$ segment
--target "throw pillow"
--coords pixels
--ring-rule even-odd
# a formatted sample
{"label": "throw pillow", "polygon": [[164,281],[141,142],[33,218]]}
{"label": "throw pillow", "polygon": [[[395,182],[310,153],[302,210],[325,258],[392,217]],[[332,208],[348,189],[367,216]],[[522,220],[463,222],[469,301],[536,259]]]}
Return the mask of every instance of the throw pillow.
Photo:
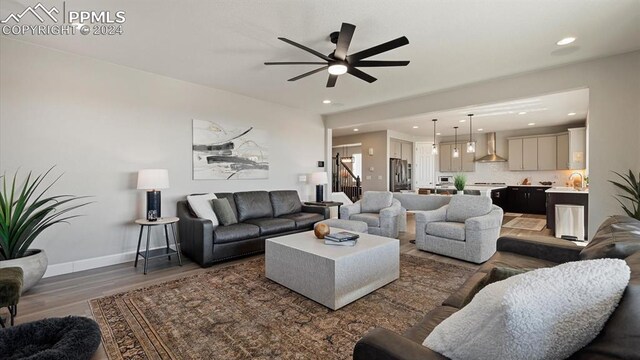
{"label": "throw pillow", "polygon": [[365,192],[361,201],[361,213],[379,213],[383,209],[392,206],[393,197],[392,193],[387,191],[368,191]]}
{"label": "throw pillow", "polygon": [[189,205],[198,218],[207,219],[211,221],[214,227],[219,225],[219,222],[214,212],[212,207],[211,200],[217,198],[215,194],[209,193],[210,194],[198,195],[193,195],[187,196],[187,200]]}
{"label": "throw pillow", "polygon": [[452,359],[564,359],[591,342],[599,333],[619,302],[630,278],[630,270],[625,261],[617,259],[599,259],[565,263],[552,268],[538,269],[488,285],[477,294],[471,302],[438,325],[424,341],[423,345]]}
{"label": "throw pillow", "polygon": [[224,198],[222,199],[213,199],[212,201],[213,209],[219,221],[223,226],[227,226],[238,223],[236,215],[231,207],[230,203],[229,203],[228,199]]}

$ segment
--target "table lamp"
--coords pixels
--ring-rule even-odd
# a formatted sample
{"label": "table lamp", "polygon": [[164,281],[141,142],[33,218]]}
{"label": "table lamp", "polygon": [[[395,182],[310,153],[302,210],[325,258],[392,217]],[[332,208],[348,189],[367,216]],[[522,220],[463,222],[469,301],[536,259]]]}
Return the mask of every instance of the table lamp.
{"label": "table lamp", "polygon": [[164,189],[169,188],[169,183],[168,170],[164,169],[143,169],[138,172],[138,176],[137,189],[147,190],[147,205],[146,203],[147,211],[147,220],[154,221],[161,217],[161,193],[158,189]]}
{"label": "table lamp", "polygon": [[310,183],[314,185],[316,185],[316,202],[322,202],[324,197],[324,194],[323,185],[328,183],[328,177],[326,172],[315,172],[310,174]]}

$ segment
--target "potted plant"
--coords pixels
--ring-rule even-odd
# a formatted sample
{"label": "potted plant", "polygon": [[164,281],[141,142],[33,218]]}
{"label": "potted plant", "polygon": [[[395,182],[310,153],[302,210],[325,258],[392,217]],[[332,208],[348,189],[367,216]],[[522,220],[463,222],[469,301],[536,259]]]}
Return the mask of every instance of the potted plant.
{"label": "potted plant", "polygon": [[[627,215],[636,219],[640,220],[640,172],[637,179],[633,172],[630,169],[628,175],[623,175],[619,173],[613,172],[625,181],[623,183],[610,180],[608,181],[627,194],[618,194],[616,199],[621,205],[623,209],[627,214]],[[623,200],[631,201],[631,207],[628,207]]]}
{"label": "potted plant", "polygon": [[31,171],[21,186],[16,187],[18,172],[15,173],[9,185],[5,175],[1,175],[2,181],[2,189],[0,189],[0,268],[18,266],[23,269],[24,274],[23,293],[39,281],[45,273],[48,263],[44,250],[38,249],[30,249],[31,244],[43,231],[56,224],[65,223],[69,220],[80,215],[69,215],[71,211],[88,204],[87,202],[78,203],[79,199],[87,198],[68,195],[45,196],[46,192],[60,179],[61,175],[49,183],[43,183],[53,169],[53,167],[43,174],[33,177]]}
{"label": "potted plant", "polygon": [[457,190],[458,195],[459,194],[463,194],[467,179],[466,175],[462,173],[459,173],[454,176],[454,185]]}

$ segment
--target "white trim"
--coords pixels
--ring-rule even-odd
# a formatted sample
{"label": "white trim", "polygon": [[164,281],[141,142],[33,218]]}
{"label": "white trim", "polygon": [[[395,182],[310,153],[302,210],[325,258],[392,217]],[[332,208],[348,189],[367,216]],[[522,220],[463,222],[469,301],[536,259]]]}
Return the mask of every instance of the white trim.
{"label": "white trim", "polygon": [[[134,261],[136,252],[135,251],[98,257],[57,264],[49,265],[43,277],[44,278],[66,274],[92,269],[113,265]],[[160,246],[155,248],[151,248],[150,250],[162,248],[166,246]]]}

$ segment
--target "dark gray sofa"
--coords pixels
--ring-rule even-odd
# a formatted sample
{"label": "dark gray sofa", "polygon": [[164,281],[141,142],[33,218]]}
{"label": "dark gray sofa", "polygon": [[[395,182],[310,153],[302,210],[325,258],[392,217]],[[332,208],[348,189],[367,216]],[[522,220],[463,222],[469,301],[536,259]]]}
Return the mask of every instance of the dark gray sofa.
{"label": "dark gray sofa", "polygon": [[497,243],[497,252],[455,292],[438,307],[429,312],[420,322],[401,335],[383,328],[377,328],[368,332],[355,346],[353,358],[357,360],[424,359],[447,359],[446,357],[423,346],[422,343],[436,326],[469,302],[480,288],[479,284],[487,281],[487,276],[494,267],[504,267],[528,270],[537,268],[550,267],[566,262],[600,258],[618,258],[626,261],[631,270],[631,277],[622,299],[598,336],[590,343],[568,359],[640,359],[640,221],[624,216],[613,216],[604,222],[586,247],[582,248],[569,241],[545,238],[500,237]]}
{"label": "dark gray sofa", "polygon": [[187,201],[179,201],[177,205],[177,214],[180,219],[179,232],[182,252],[192,260],[202,266],[209,266],[220,261],[257,253],[264,252],[264,244],[266,238],[311,230],[316,222],[329,218],[329,208],[318,206],[308,206],[301,203],[297,190],[282,190],[280,191],[254,191],[231,193],[216,193],[217,198],[227,198],[238,220],[237,224],[226,226],[221,225],[214,227],[210,220],[197,218],[190,208]]}

